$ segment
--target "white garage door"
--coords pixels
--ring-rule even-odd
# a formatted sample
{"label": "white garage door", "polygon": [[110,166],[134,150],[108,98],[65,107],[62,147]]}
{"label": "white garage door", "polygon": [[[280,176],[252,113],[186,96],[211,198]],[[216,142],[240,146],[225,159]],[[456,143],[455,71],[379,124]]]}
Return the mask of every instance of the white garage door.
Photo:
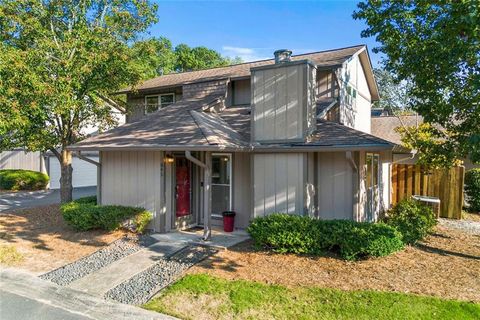
{"label": "white garage door", "polygon": [[[96,165],[90,163],[79,159],[77,157],[73,157],[72,161],[73,175],[72,180],[73,187],[97,186],[97,169]],[[60,178],[61,174],[59,161],[56,157],[52,156],[50,159],[50,189],[60,189]],[[88,158],[98,162],[99,160],[98,156],[92,156]]]}

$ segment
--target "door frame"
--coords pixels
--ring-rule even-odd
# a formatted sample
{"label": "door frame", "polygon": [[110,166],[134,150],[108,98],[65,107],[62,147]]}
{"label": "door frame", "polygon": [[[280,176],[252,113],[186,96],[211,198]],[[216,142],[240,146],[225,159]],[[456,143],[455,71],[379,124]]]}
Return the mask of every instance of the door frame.
{"label": "door frame", "polygon": [[[233,210],[233,154],[231,153],[212,153],[212,161],[214,156],[225,156],[229,158],[230,165],[229,172],[230,181],[229,186],[229,210]],[[212,198],[211,200],[213,204],[213,184],[214,186],[213,179],[213,164],[212,166],[212,184],[211,182],[212,188]],[[215,213],[211,212],[210,214],[214,215],[222,214],[220,213]],[[217,185],[221,185],[226,186],[225,184],[214,184]]]}
{"label": "door frame", "polygon": [[[196,167],[187,159],[183,153],[173,153],[172,155],[175,160],[172,164],[171,185],[171,194],[172,192],[171,201],[171,223],[170,230],[182,230],[190,228],[198,225],[198,212],[196,202],[198,191],[198,184],[196,183],[197,171]],[[188,164],[190,172],[189,174],[190,182],[190,213],[188,216],[180,217],[176,217],[176,162],[178,158],[184,158]]]}

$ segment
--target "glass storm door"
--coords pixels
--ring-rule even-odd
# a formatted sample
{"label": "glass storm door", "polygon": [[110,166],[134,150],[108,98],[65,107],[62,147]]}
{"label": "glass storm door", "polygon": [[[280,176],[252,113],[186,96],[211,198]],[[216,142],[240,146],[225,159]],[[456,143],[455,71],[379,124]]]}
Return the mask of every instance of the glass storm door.
{"label": "glass storm door", "polygon": [[371,222],[375,220],[378,214],[379,208],[379,154],[367,153],[366,156],[366,189],[367,193],[366,214],[367,221]]}
{"label": "glass storm door", "polygon": [[175,173],[176,183],[175,188],[176,218],[185,217],[191,215],[191,171],[190,162],[186,158],[182,157],[177,157],[175,163]]}
{"label": "glass storm door", "polygon": [[232,209],[231,206],[231,177],[232,173],[231,160],[231,154],[213,154],[212,157],[212,214],[219,215],[224,211],[229,211]]}

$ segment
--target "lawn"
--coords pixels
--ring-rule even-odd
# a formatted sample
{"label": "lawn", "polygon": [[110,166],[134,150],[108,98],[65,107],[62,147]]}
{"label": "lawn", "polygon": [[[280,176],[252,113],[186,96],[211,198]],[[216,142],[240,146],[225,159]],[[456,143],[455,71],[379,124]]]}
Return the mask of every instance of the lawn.
{"label": "lawn", "polygon": [[406,294],[372,291],[343,291],[335,289],[312,287],[302,287],[288,288],[284,286],[264,284],[245,280],[227,280],[204,274],[188,275],[164,291],[161,295],[147,303],[143,307],[150,310],[164,313],[184,319],[343,319],[478,319],[480,312],[480,305],[472,303]]}

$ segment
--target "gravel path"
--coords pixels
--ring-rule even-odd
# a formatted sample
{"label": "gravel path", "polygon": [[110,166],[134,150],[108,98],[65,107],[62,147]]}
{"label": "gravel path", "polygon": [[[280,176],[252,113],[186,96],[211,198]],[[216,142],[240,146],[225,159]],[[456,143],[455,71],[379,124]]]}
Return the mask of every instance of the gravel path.
{"label": "gravel path", "polygon": [[40,276],[41,279],[48,280],[60,285],[65,286],[76,280],[100,269],[114,262],[140,250],[149,244],[152,240],[148,237],[136,238],[138,237],[126,237],[115,241],[108,246],[74,262],[44,274]]}
{"label": "gravel path", "polygon": [[130,279],[122,283],[105,294],[105,298],[119,302],[129,304],[133,304],[137,305],[145,303],[154,295],[180,277],[185,270],[209,256],[217,252],[217,250],[211,248],[199,246],[189,246],[172,255],[170,258],[160,260],[153,266],[139,273]]}
{"label": "gravel path", "polygon": [[457,229],[468,233],[476,235],[480,235],[480,222],[468,220],[457,220],[440,218],[438,223],[442,226],[454,229]]}

